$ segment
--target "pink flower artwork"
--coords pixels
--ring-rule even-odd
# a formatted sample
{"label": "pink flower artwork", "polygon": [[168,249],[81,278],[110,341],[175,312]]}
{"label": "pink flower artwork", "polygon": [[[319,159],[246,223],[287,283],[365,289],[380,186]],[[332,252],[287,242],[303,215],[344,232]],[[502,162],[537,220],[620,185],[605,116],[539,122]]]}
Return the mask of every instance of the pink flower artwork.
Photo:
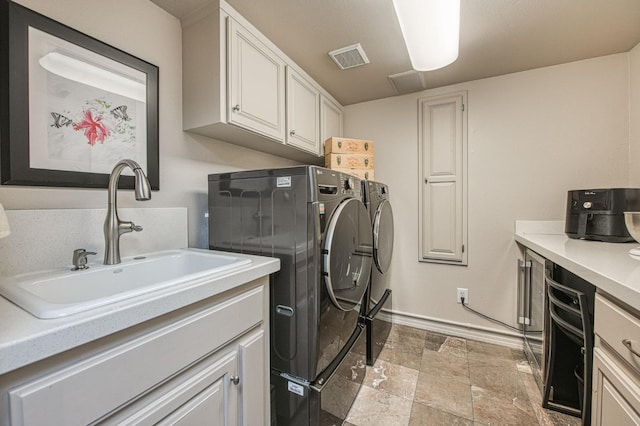
{"label": "pink flower artwork", "polygon": [[102,116],[97,115],[94,118],[91,110],[88,109],[84,111],[84,118],[82,121],[73,124],[74,131],[83,130],[86,138],[88,139],[88,143],[92,146],[94,146],[98,140],[102,144],[104,141],[105,137],[109,136],[109,130],[102,122]]}

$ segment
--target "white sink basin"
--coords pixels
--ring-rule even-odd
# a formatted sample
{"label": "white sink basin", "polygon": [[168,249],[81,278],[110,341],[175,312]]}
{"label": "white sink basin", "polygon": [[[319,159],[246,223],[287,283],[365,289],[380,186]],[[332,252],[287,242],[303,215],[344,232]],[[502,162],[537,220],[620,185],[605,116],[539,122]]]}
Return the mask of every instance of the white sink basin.
{"label": "white sink basin", "polygon": [[203,277],[213,276],[251,264],[251,259],[231,254],[227,255],[200,250],[181,249],[165,251],[125,258],[117,265],[103,265],[99,263],[90,263],[90,269],[75,271],[66,269],[29,273],[0,279],[0,294],[38,318],[47,319],[62,317],[160,290],[186,286]]}

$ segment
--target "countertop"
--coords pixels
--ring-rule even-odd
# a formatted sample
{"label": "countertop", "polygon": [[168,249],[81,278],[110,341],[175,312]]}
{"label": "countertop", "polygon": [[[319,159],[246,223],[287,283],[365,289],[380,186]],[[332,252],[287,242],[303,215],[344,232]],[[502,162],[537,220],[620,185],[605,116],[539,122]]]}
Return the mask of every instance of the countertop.
{"label": "countertop", "polygon": [[640,260],[631,257],[628,253],[630,249],[640,246],[638,243],[607,243],[603,242],[571,239],[564,234],[563,222],[559,221],[540,222],[526,221],[516,221],[516,227],[515,238],[517,242],[590,282],[601,292],[605,292],[640,312]]}
{"label": "countertop", "polygon": [[247,267],[200,278],[187,288],[178,292],[162,292],[152,293],[84,312],[61,318],[43,320],[35,317],[4,298],[0,296],[0,375],[100,338],[224,292],[280,270],[280,262],[278,258],[244,255],[240,256],[252,259],[252,263]]}

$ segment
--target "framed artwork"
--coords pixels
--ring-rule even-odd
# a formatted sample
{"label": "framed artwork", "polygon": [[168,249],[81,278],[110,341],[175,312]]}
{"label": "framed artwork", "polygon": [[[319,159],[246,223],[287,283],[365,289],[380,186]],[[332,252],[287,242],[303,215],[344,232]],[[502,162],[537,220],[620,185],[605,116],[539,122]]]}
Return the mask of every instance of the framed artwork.
{"label": "framed artwork", "polygon": [[[107,188],[109,175],[114,165],[125,158],[138,162],[147,175],[152,189],[159,190],[158,101],[158,67],[8,0],[0,0],[0,86],[0,176],[2,184],[71,187]],[[134,188],[133,177],[127,170],[120,179],[120,188]]]}

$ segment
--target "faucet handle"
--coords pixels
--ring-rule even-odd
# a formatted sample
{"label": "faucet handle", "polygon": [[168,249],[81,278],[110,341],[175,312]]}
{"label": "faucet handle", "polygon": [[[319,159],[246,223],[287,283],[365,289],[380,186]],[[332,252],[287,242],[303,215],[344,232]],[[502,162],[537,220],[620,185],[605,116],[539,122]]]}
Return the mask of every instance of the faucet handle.
{"label": "faucet handle", "polygon": [[88,269],[89,267],[87,264],[87,255],[96,255],[96,252],[90,252],[83,248],[79,249],[75,249],[73,253],[73,266],[72,270],[79,270]]}

